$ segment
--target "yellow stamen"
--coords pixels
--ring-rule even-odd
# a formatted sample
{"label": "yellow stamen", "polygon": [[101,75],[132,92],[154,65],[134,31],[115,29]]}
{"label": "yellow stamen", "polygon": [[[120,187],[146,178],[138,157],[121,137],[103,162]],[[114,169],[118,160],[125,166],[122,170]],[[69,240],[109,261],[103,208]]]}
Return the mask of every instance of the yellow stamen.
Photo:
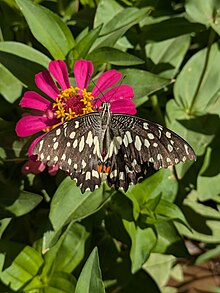
{"label": "yellow stamen", "polygon": [[[62,91],[58,96],[53,104],[53,109],[55,109],[56,117],[57,118],[61,120],[61,122],[64,122],[91,112],[94,112],[93,106],[91,102],[94,97],[92,96],[91,92],[87,92],[87,90],[85,89],[80,89],[76,87],[71,87]],[[73,109],[76,108],[76,110]],[[73,99],[72,101],[70,100]]]}

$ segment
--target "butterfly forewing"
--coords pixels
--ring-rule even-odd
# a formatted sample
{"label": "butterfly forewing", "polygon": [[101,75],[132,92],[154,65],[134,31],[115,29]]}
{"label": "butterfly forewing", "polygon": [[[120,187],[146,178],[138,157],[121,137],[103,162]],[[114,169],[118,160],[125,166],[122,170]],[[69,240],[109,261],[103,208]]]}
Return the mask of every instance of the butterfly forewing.
{"label": "butterfly forewing", "polygon": [[177,163],[196,159],[194,152],[187,142],[170,130],[158,124],[134,116],[122,114],[113,114],[109,112],[109,106],[102,113],[94,112],[74,119],[59,126],[44,136],[36,145],[32,154],[38,155],[38,159],[50,166],[58,165],[62,169],[68,172],[73,180],[75,178],[83,193],[87,189],[92,191],[96,188],[100,186],[103,178],[107,179],[107,184],[116,188],[121,188],[126,191],[130,184],[135,184],[146,174],[149,163],[152,163],[155,169],[166,168]]}
{"label": "butterfly forewing", "polygon": [[74,177],[83,192],[88,188],[92,191],[101,184],[101,180],[100,175],[97,171],[97,163],[98,159],[96,150],[99,139],[99,135],[101,131],[100,118],[100,113],[93,113],[72,120],[57,127],[44,136],[36,145],[33,151],[33,155],[38,155],[38,159],[49,166],[53,166],[58,165],[60,169],[68,172],[73,180]]}

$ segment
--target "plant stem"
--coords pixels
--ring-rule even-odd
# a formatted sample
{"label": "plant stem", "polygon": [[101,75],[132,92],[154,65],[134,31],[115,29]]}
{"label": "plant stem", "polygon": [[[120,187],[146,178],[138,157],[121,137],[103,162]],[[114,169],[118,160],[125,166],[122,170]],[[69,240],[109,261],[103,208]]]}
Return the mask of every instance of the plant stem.
{"label": "plant stem", "polygon": [[192,111],[194,106],[199,92],[207,69],[211,48],[215,38],[215,31],[212,29],[211,29],[208,42],[207,51],[206,53],[204,66],[202,71],[201,74],[194,96],[193,96],[191,105],[189,109],[189,114],[192,114]]}

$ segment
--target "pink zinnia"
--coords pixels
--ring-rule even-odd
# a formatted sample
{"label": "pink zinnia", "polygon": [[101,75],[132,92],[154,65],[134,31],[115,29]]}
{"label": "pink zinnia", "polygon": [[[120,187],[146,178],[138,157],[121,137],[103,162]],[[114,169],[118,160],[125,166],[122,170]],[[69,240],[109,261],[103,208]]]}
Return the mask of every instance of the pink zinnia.
{"label": "pink zinnia", "polygon": [[[86,91],[93,72],[93,66],[90,61],[80,60],[75,62],[74,71],[76,86],[71,86],[69,80],[67,67],[64,61],[60,60],[56,60],[49,63],[49,69],[39,73],[35,76],[35,82],[39,89],[49,96],[52,100],[47,99],[35,92],[29,91],[25,93],[21,100],[20,105],[22,107],[31,109],[28,113],[24,113],[23,117],[19,120],[16,126],[17,135],[23,137],[28,136],[42,131],[45,132],[35,139],[30,146],[28,152],[30,159],[25,164],[22,170],[24,174],[31,173],[37,174],[41,172],[45,169],[45,165],[36,161],[36,156],[32,156],[32,152],[35,145],[42,137],[47,132],[51,130],[59,124],[85,114],[96,111],[103,102],[108,102],[111,104],[110,111],[116,113],[135,114],[136,110],[135,105],[132,100],[134,96],[133,89],[129,86],[124,84],[114,85],[121,79],[122,74],[115,70],[110,70],[102,74],[91,92]],[[57,170],[57,166],[48,168],[51,175]],[[57,80],[58,86],[54,80]]]}

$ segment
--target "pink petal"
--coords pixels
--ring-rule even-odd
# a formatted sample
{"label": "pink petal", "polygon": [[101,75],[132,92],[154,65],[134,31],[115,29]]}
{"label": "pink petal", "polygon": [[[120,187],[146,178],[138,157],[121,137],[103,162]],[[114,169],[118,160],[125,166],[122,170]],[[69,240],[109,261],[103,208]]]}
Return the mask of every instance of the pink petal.
{"label": "pink petal", "polygon": [[95,87],[94,88],[92,92],[92,94],[95,98],[96,97],[101,94],[101,96],[104,92],[105,91],[116,83],[121,79],[122,75],[121,73],[115,70],[109,70],[101,75],[98,80]]}
{"label": "pink petal", "polygon": [[112,113],[116,113],[131,114],[131,115],[136,114],[136,108],[134,102],[131,100],[116,100],[118,101],[113,101],[111,104],[110,110]]}
{"label": "pink petal", "polygon": [[108,102],[112,103],[114,101],[121,100],[125,100],[125,104],[127,100],[131,100],[134,96],[134,92],[132,88],[128,85],[121,84],[123,85],[119,85],[111,89],[102,96],[97,100],[94,103],[95,106],[98,107],[104,102]]}
{"label": "pink petal", "polygon": [[35,158],[38,156],[32,155],[32,153],[34,148],[37,143],[42,137],[46,135],[46,133],[42,135],[41,135],[34,140],[33,141],[29,147],[28,152],[28,156],[31,157],[35,157]]}
{"label": "pink petal", "polygon": [[54,165],[56,166],[48,167],[48,173],[52,176],[56,175],[57,172],[59,168],[58,165]]}
{"label": "pink petal", "polygon": [[28,115],[23,117],[17,122],[16,127],[16,132],[18,136],[23,137],[31,135],[40,131],[53,124],[51,124],[51,119],[50,121],[47,117],[37,116]]}
{"label": "pink petal", "polygon": [[35,174],[35,175],[40,173],[44,171],[45,167],[46,167],[45,164],[39,161],[35,161],[37,162],[31,160],[30,158],[23,166],[21,171],[22,171],[23,174],[26,175],[30,173]]}
{"label": "pink petal", "polygon": [[80,88],[80,89],[84,89],[87,88],[88,84],[93,72],[93,66],[92,62],[84,60],[79,60],[75,62],[74,69],[74,74],[76,81],[76,86]]}
{"label": "pink petal", "polygon": [[37,93],[33,91],[29,91],[25,93],[20,102],[20,106],[22,107],[34,109],[38,110],[45,111],[48,109],[51,104],[52,103]]}
{"label": "pink petal", "polygon": [[36,74],[35,78],[35,82],[39,89],[40,89],[50,97],[55,100],[57,96],[60,92],[60,91],[54,82],[50,74],[47,70],[45,70],[41,72],[37,74]]}
{"label": "pink petal", "polygon": [[70,87],[70,83],[69,80],[67,67],[64,61],[62,60],[56,60],[49,63],[49,70],[53,76],[57,81],[61,87],[63,91],[65,89],[66,89]]}

